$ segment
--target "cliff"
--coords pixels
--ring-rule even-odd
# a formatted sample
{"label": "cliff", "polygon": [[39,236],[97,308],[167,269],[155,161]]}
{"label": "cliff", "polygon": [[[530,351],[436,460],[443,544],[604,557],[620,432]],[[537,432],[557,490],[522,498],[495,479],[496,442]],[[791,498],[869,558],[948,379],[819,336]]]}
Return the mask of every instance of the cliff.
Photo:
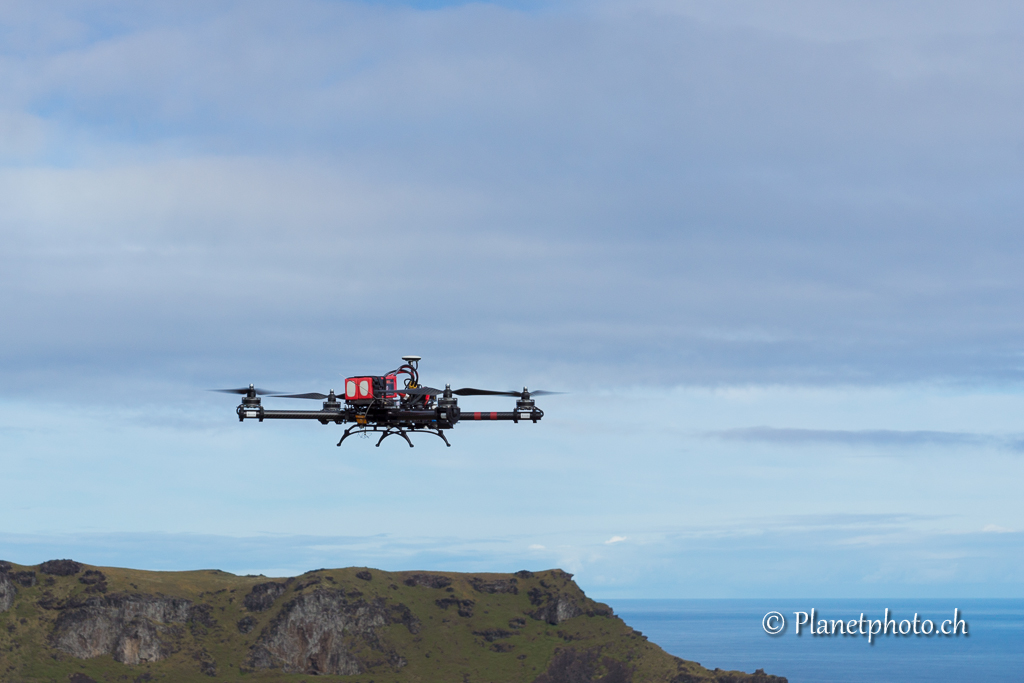
{"label": "cliff", "polygon": [[230,681],[305,681],[314,674],[319,680],[355,683],[648,683],[785,683],[784,677],[711,670],[669,655],[613,615],[611,609],[586,597],[568,574],[559,570],[473,575],[444,572],[385,572],[367,568],[323,569],[286,579],[232,575],[221,571],[155,572],[86,566],[69,560],[53,560],[31,568],[0,561],[0,681],[7,683],[131,683],[221,680]]}

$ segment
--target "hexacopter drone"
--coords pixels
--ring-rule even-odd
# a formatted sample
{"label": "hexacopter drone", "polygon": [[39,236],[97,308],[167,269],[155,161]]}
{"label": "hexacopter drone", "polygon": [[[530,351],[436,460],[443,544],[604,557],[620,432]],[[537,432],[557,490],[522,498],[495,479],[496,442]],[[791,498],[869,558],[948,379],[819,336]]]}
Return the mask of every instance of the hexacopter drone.
{"label": "hexacopter drone", "polygon": [[[547,391],[498,391],[469,388],[453,390],[447,384],[444,390],[420,386],[418,371],[419,356],[403,356],[404,363],[397,369],[380,376],[356,376],[345,379],[345,394],[339,398],[332,389],[327,395],[319,393],[287,394],[255,388],[251,383],[248,388],[213,390],[244,396],[236,410],[239,420],[254,418],[262,422],[266,419],[303,419],[316,420],[323,424],[353,423],[344,433],[337,445],[341,445],[350,434],[382,433],[377,446],[388,436],[399,434],[413,447],[408,434],[422,432],[437,435],[450,447],[442,430],[451,429],[461,420],[488,421],[501,420],[538,422],[545,415],[535,404],[532,396],[560,393]],[[518,397],[514,412],[484,411],[464,412],[458,407],[456,396],[477,396],[482,395],[509,396]],[[288,410],[268,410],[263,407],[260,396],[299,399],[324,400],[322,409],[318,411]],[[399,387],[399,378],[405,374],[403,386]]]}

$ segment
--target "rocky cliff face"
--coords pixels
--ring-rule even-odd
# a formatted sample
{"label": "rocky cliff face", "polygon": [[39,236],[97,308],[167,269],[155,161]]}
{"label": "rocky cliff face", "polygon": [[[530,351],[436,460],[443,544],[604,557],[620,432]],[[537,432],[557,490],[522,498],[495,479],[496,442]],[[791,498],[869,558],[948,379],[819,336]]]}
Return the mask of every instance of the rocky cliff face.
{"label": "rocky cliff face", "polygon": [[249,665],[256,669],[279,668],[286,672],[302,672],[312,674],[359,674],[385,663],[398,670],[406,661],[380,636],[379,628],[396,621],[395,614],[402,615],[407,608],[397,605],[390,607],[385,599],[379,598],[369,602],[361,598],[361,593],[354,591],[350,600],[342,590],[318,589],[289,601],[261,635],[251,651]]}
{"label": "rocky cliff face", "polygon": [[0,574],[0,612],[5,612],[13,606],[17,591],[14,583],[5,572]]}
{"label": "rocky cliff face", "polygon": [[168,598],[140,595],[111,595],[63,604],[51,638],[52,645],[59,650],[78,658],[90,658],[109,653],[116,661],[131,665],[161,660],[176,650],[176,641],[183,635],[181,625],[188,621],[192,612],[192,602],[179,598]]}

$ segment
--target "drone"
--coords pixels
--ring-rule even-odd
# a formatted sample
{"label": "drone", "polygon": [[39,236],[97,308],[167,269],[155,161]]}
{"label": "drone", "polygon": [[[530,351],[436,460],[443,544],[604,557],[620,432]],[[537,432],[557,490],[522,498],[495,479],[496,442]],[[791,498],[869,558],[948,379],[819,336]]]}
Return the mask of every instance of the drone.
{"label": "drone", "polygon": [[[420,385],[418,369],[419,356],[402,356],[403,365],[385,374],[349,377],[344,381],[345,394],[337,396],[333,389],[328,394],[316,393],[289,394],[260,389],[251,384],[246,388],[212,390],[244,396],[236,410],[239,420],[256,419],[260,422],[269,419],[317,420],[322,424],[353,424],[344,431],[337,447],[353,434],[367,435],[380,432],[377,448],[387,436],[400,435],[413,448],[410,433],[428,433],[439,437],[450,447],[444,432],[463,420],[486,421],[538,422],[545,415],[536,405],[532,397],[560,393],[548,391],[499,391],[471,388],[453,389],[447,384],[443,390]],[[458,405],[456,396],[481,396],[485,395],[518,397],[514,410],[509,412],[484,411],[463,412]],[[261,403],[261,396],[294,399],[323,400],[322,410],[268,410]]]}

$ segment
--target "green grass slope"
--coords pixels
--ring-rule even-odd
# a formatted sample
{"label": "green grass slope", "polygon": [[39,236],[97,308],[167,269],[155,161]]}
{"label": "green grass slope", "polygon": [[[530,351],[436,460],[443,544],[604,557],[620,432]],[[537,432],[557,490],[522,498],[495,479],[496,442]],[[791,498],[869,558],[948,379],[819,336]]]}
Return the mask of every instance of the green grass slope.
{"label": "green grass slope", "polygon": [[0,680],[4,683],[130,683],[194,681],[334,681],[350,683],[613,683],[782,682],[786,679],[754,673],[711,671],[669,655],[623,622],[607,606],[587,598],[567,573],[557,570],[511,574],[465,574],[445,572],[387,572],[366,568],[320,569],[289,580],[234,575],[220,571],[154,572],[56,562],[31,567],[0,563]]}

